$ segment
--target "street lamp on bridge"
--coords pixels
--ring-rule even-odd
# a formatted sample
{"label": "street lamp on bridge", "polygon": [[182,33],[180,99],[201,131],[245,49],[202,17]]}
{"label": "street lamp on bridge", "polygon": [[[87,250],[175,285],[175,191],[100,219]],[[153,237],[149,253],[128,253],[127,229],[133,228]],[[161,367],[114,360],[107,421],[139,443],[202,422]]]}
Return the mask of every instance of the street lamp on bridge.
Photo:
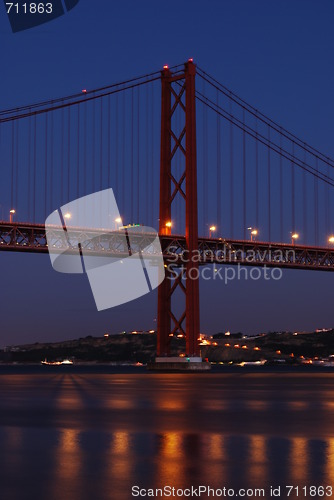
{"label": "street lamp on bridge", "polygon": [[300,239],[299,238],[299,234],[295,232],[292,232],[291,235],[292,244],[295,244],[296,240]]}
{"label": "street lamp on bridge", "polygon": [[165,235],[170,235],[171,233],[171,229],[173,225],[172,220],[171,222],[170,220],[165,223],[165,227],[163,229]]}
{"label": "street lamp on bridge", "polygon": [[333,235],[328,238],[328,242],[334,244],[334,236]]}
{"label": "street lamp on bridge", "polygon": [[254,241],[255,240],[257,235],[258,235],[258,230],[254,228],[250,227],[246,228],[250,231],[251,241]]}
{"label": "street lamp on bridge", "polygon": [[122,223],[122,219],[121,217],[117,217],[114,222],[115,222],[115,230],[119,229],[123,222]]}
{"label": "street lamp on bridge", "polygon": [[212,225],[209,229],[210,233],[209,232],[209,237],[212,238],[212,232],[213,234],[216,230],[216,226]]}
{"label": "street lamp on bridge", "polygon": [[10,212],[10,223],[14,222],[13,221],[13,217],[16,212],[15,209],[11,209]]}

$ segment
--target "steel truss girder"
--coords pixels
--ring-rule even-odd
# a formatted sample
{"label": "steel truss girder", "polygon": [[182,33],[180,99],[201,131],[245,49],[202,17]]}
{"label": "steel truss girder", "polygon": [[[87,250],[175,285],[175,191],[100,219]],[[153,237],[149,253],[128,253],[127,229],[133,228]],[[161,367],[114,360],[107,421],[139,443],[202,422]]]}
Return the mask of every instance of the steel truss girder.
{"label": "steel truss girder", "polygon": [[[198,238],[198,245],[199,265],[221,264],[301,269],[310,270],[334,271],[334,248],[285,244],[286,243],[254,242],[242,240]],[[37,224],[0,222],[0,251],[9,251],[43,253],[48,252],[45,227]],[[98,231],[77,229],[77,240],[87,252],[101,256],[111,255],[122,258],[129,255],[129,249],[124,243],[124,237],[116,232],[109,233],[102,233]],[[172,265],[178,267],[184,267],[188,259],[188,252],[185,236],[160,235],[161,246],[166,265]],[[135,234],[131,232],[132,252],[149,246],[154,234],[139,232]],[[61,251],[68,249],[67,242],[62,230],[55,230],[52,236],[55,245],[54,249]],[[155,251],[153,246],[151,254],[149,249],[145,255],[154,255]],[[71,234],[71,240],[73,241],[75,230]],[[74,244],[72,249],[77,250]]]}
{"label": "steel truss girder", "polygon": [[[198,238],[198,252],[197,257],[200,265],[215,264],[223,264],[249,266],[286,268],[311,270],[334,271],[334,249],[322,247],[295,245],[281,243],[259,242],[254,242],[242,240]],[[189,258],[184,237],[171,236],[167,237],[161,237],[162,249],[165,260],[180,266],[184,265],[188,262]]]}

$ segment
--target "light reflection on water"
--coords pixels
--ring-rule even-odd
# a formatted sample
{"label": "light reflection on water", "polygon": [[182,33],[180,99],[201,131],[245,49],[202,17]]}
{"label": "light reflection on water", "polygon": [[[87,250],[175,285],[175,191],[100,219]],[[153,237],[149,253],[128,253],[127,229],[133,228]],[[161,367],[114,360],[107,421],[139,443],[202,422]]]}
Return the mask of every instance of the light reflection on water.
{"label": "light reflection on water", "polygon": [[131,486],[135,484],[145,488],[169,485],[180,487],[202,484],[217,488],[224,487],[267,488],[271,485],[328,485],[334,483],[334,374],[310,376],[305,374],[257,374],[167,375],[96,375],[68,374],[44,375],[23,375],[0,376],[0,473],[1,498],[22,500],[31,498],[56,500],[103,499],[127,500],[131,498]]}

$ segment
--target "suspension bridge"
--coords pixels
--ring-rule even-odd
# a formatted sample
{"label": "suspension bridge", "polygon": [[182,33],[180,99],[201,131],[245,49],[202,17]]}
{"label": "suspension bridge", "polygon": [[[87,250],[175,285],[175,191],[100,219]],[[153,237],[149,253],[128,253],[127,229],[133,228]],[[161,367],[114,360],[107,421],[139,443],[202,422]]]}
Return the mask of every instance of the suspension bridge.
{"label": "suspension bridge", "polygon": [[[83,89],[71,95],[0,112],[1,195],[0,200],[0,251],[48,252],[44,221],[51,212],[72,200],[109,187],[113,188],[122,217],[111,234],[97,234],[92,230],[78,228],[81,243],[93,252],[126,255],[128,251],[117,244],[117,229],[124,225],[138,225],[138,240],[147,237],[140,230],[140,225],[158,227],[167,275],[158,291],[158,356],[168,356],[171,335],[185,334],[187,355],[199,357],[199,279],[188,279],[202,265],[234,264],[310,270],[334,271],[334,232],[332,187],[334,161],[256,109],[190,60],[183,64],[96,89]],[[180,314],[179,303],[185,303]]]}

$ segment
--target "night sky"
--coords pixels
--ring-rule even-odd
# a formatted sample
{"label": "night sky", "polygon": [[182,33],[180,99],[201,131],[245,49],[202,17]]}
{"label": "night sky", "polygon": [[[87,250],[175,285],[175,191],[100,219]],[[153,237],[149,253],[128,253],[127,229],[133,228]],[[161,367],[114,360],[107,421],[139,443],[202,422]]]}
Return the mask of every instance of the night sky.
{"label": "night sky", "polygon": [[[329,156],[334,157],[333,136],[334,112],[334,37],[333,26],[334,8],[332,0],[314,1],[222,0],[193,1],[125,0],[116,3],[109,0],[80,0],[79,4],[69,13],[45,25],[13,34],[3,4],[0,9],[1,65],[1,109],[79,92],[84,88],[94,88],[159,69],[166,63],[172,65],[185,62],[190,56],[203,68],[250,103],[295,134]],[[97,313],[86,276],[59,274],[53,271],[47,255],[28,255],[2,252],[0,256],[1,268],[1,329],[0,346],[39,341],[49,341],[118,332],[124,330],[155,328],[157,294],[153,293],[123,306]],[[281,281],[234,281],[225,286],[222,282],[201,283],[201,330],[207,334],[228,329],[253,333],[271,330],[310,330],[320,327],[334,327],[332,296],[334,275],[329,273],[294,271],[285,271]]]}

